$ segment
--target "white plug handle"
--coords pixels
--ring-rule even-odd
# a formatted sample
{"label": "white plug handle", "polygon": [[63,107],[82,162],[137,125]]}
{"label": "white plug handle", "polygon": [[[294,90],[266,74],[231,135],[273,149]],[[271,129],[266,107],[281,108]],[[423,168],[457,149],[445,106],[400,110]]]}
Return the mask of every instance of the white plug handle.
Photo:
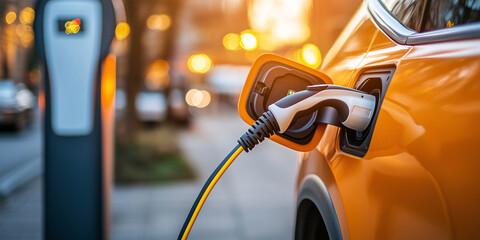
{"label": "white plug handle", "polygon": [[296,118],[302,113],[306,111],[312,112],[316,111],[322,107],[332,107],[336,109],[339,117],[339,121],[346,127],[355,130],[363,131],[368,127],[373,115],[375,107],[375,97],[357,90],[343,87],[328,85],[317,85],[320,87],[308,88],[320,90],[308,90],[296,93],[282,99],[273,104],[268,107],[269,111],[273,114],[280,128],[280,133],[285,132]]}

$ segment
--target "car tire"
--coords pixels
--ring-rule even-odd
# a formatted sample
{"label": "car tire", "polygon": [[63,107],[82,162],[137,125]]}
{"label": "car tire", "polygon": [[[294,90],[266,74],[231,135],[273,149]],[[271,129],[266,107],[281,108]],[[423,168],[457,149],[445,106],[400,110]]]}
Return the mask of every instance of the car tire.
{"label": "car tire", "polygon": [[310,240],[317,239],[326,240],[330,239],[327,231],[326,226],[320,212],[312,201],[306,199],[301,202],[297,211],[296,223],[295,230],[295,240]]}

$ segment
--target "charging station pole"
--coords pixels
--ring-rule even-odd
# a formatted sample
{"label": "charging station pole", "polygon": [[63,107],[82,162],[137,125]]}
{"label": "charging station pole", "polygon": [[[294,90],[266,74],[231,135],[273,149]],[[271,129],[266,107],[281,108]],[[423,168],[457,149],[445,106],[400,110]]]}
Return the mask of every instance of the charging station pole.
{"label": "charging station pole", "polygon": [[[102,78],[111,67],[105,67],[105,60],[109,51],[115,28],[115,16],[112,2],[108,0],[38,0],[37,5],[35,23],[36,46],[44,64],[44,107],[43,111],[44,133],[44,239],[54,240],[59,239],[80,239],[84,240],[107,239],[109,234],[109,185],[111,170],[105,156],[113,156],[106,151],[111,151],[113,147],[105,147],[112,142],[112,137],[104,135],[106,128],[112,128],[106,120],[102,101],[104,89]],[[104,141],[111,141],[107,145]],[[113,76],[113,89],[115,85]]]}

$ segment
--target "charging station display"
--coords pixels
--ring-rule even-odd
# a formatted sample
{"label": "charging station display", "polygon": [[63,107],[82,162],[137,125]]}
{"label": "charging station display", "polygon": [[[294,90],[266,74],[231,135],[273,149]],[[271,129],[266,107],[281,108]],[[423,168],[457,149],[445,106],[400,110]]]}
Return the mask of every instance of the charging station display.
{"label": "charging station display", "polygon": [[61,18],[63,19],[58,19],[58,31],[62,33],[64,33],[68,35],[81,33],[85,31],[84,28],[84,19],[77,17],[73,18],[66,18],[68,19]]}
{"label": "charging station display", "polygon": [[[49,72],[49,79],[51,88],[52,108],[52,128],[55,133],[62,136],[76,136],[87,135],[92,132],[94,123],[94,111],[90,108],[94,105],[95,83],[100,55],[102,34],[102,6],[100,2],[94,1],[51,1],[45,5],[45,17],[42,22],[45,35],[45,49],[46,61]],[[76,64],[72,64],[64,59],[74,59]]]}

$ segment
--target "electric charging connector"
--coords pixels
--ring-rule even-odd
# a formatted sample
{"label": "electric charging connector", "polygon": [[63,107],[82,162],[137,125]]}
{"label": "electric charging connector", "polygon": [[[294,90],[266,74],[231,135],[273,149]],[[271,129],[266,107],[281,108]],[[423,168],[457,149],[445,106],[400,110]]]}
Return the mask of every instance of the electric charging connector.
{"label": "electric charging connector", "polygon": [[375,106],[375,97],[360,91],[354,89],[332,85],[323,84],[310,86],[306,90],[289,95],[270,105],[267,110],[237,142],[244,148],[246,152],[250,151],[253,147],[272,135],[276,133],[280,134],[288,130],[290,126],[302,116],[310,115],[318,111],[316,122],[319,123],[335,125],[341,127],[346,127],[350,129],[362,131],[368,127],[374,112]]}
{"label": "electric charging connector", "polygon": [[251,150],[257,145],[262,142],[266,138],[268,138],[280,130],[279,126],[273,114],[269,111],[267,111],[252,125],[250,129],[247,130],[240,138],[237,142],[242,146],[246,153]]}
{"label": "electric charging connector", "polygon": [[230,165],[243,150],[247,152],[251,150],[257,145],[274,134],[280,134],[286,131],[297,120],[302,116],[308,115],[317,112],[317,123],[329,124],[361,131],[366,129],[370,123],[375,109],[375,96],[370,95],[357,90],[333,85],[322,84],[318,85],[309,86],[307,90],[289,95],[270,105],[265,113],[239,138],[238,144],[212,174],[204,185],[190,211],[179,235],[178,239],[186,239],[207,197],[216,183]]}

